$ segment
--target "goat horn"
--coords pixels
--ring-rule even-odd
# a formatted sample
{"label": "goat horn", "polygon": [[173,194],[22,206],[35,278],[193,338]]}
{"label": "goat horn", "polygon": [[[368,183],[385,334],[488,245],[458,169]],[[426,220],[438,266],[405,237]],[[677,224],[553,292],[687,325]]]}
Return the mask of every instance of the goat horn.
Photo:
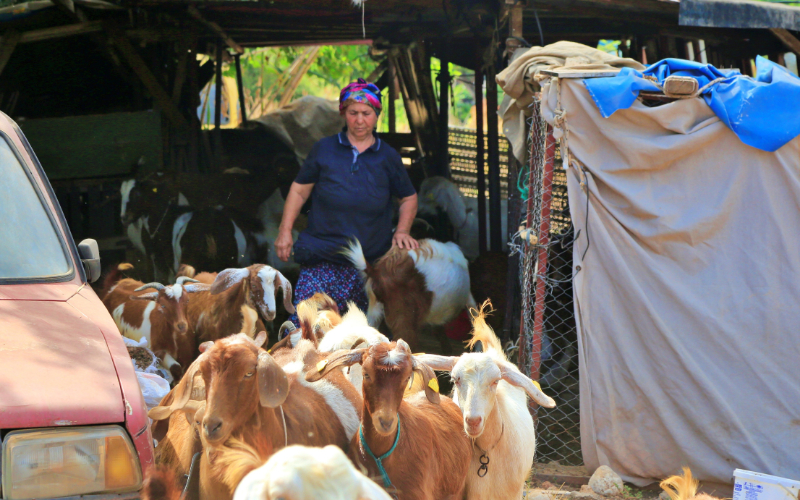
{"label": "goat horn", "polygon": [[155,289],[159,291],[163,290],[166,287],[162,284],[157,282],[152,282],[144,285],[134,290],[136,292],[142,291],[146,289],[151,288]]}
{"label": "goat horn", "polygon": [[201,282],[197,280],[189,277],[183,276],[177,277],[176,284],[181,285],[188,282],[191,283],[199,283]]}
{"label": "goat horn", "polygon": [[366,343],[369,347],[369,345],[368,341],[364,338],[362,337],[358,337],[352,344],[350,348],[350,350],[352,350],[362,343]]}

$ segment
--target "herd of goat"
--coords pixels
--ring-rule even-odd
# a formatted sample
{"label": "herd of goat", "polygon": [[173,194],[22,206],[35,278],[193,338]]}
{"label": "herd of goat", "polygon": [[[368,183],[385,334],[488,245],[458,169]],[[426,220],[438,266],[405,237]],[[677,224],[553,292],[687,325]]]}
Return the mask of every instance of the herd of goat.
{"label": "herd of goat", "polygon": [[[259,186],[241,181],[236,172],[221,175],[212,182],[232,189],[203,190],[191,176],[170,180],[154,177],[122,183],[122,218],[131,241],[152,263],[157,274],[173,284],[145,283],[124,276],[133,267],[123,263],[105,277],[103,300],[122,334],[138,342],[144,336],[173,389],[149,414],[156,446],[156,465],[147,477],[143,499],[186,499],[185,478],[196,476],[196,496],[203,499],[388,499],[520,498],[536,451],[534,426],[526,398],[550,408],[556,403],[508,360],[503,346],[487,322],[487,302],[479,308],[475,299],[502,293],[503,276],[490,258],[469,263],[458,243],[422,239],[417,250],[393,249],[375,263],[367,263],[357,240],[343,251],[362,275],[370,305],[365,312],[353,305],[342,315],[332,298],[320,293],[294,307],[291,280],[296,266],[276,260],[269,251],[277,231],[282,204],[281,185]],[[430,325],[447,351],[443,327],[467,308],[473,308],[471,348],[480,343],[480,351],[451,356],[417,353],[424,327]],[[267,349],[266,339],[281,303],[287,314],[297,313],[301,324]],[[451,373],[453,395],[440,395],[435,370]],[[376,329],[384,322],[393,341]],[[207,192],[228,192],[224,198]],[[474,293],[476,280],[482,293]]]}

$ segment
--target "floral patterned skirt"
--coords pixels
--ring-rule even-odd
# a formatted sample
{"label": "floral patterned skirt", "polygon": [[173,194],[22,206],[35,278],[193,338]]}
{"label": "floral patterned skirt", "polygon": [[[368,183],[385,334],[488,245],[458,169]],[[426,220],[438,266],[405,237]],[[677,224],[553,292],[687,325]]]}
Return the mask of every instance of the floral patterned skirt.
{"label": "floral patterned skirt", "polygon": [[[347,302],[352,301],[363,311],[367,312],[368,302],[361,276],[358,270],[351,266],[327,262],[301,267],[297,283],[294,289],[294,305],[296,306],[302,301],[312,297],[315,293],[322,292],[332,297],[343,315],[347,309]],[[299,328],[299,322],[296,314],[292,314],[289,319]]]}

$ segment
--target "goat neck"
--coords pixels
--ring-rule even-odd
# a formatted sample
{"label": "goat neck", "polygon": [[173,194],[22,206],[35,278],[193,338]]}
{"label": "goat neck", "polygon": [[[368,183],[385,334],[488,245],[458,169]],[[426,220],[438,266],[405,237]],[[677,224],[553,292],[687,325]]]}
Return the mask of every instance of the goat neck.
{"label": "goat neck", "polygon": [[498,402],[497,401],[488,415],[485,422],[482,433],[478,436],[474,438],[468,435],[471,439],[480,449],[485,450],[491,454],[490,450],[498,444],[500,440],[505,438],[505,433],[503,429],[504,424]]}

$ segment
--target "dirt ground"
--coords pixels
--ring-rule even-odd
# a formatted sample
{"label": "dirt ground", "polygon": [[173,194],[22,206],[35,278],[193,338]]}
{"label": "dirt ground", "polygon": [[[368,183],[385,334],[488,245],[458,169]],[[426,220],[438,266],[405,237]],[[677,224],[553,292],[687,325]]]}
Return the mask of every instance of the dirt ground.
{"label": "dirt ground", "polygon": [[610,500],[656,500],[662,491],[656,484],[644,488],[640,488],[626,483],[623,494],[613,497],[602,497],[593,493],[588,486],[588,481],[591,476],[583,466],[569,466],[561,465],[555,462],[545,464],[536,464],[533,469],[531,478],[528,484],[529,489],[526,491],[525,498],[531,499],[543,494],[547,496],[552,500],[600,500],[606,498]]}

